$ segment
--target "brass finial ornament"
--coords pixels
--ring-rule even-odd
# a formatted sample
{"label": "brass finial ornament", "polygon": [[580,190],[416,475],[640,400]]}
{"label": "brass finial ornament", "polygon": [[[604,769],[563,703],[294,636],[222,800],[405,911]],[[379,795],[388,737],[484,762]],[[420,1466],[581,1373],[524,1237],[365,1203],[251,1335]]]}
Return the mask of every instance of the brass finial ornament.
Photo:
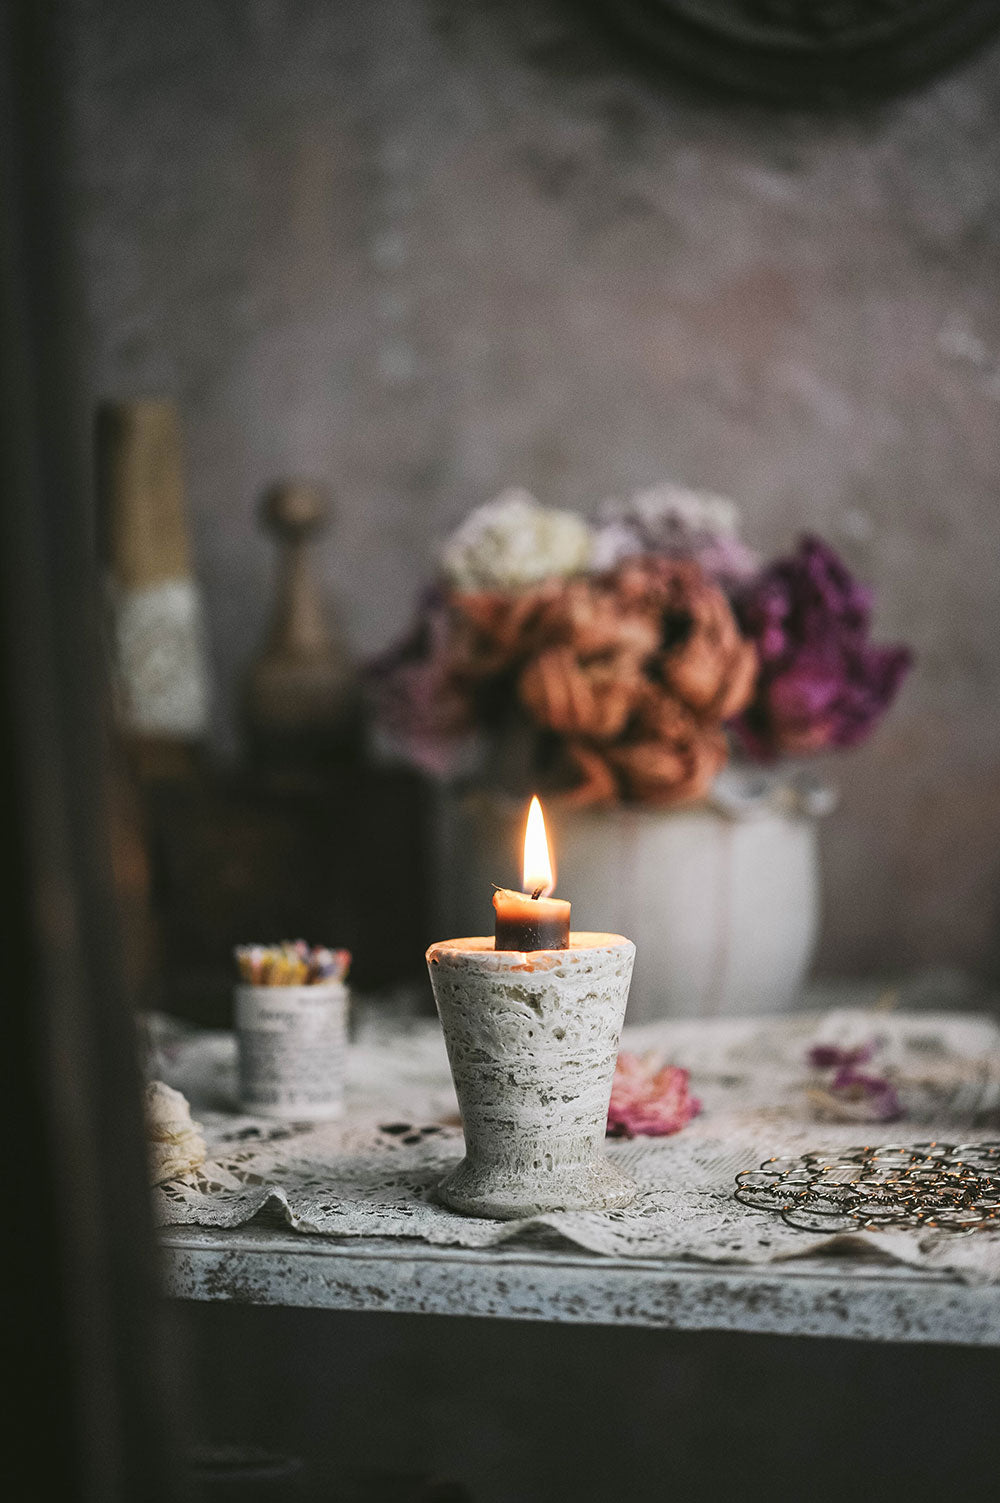
{"label": "brass finial ornament", "polygon": [[276,484],[264,497],[261,512],[263,523],[274,536],[280,548],[276,597],[266,643],[250,672],[247,699],[247,715],[254,749],[263,756],[312,758],[349,748],[357,726],[358,693],[356,676],[339,635],[329,622],[310,566],[309,553],[315,535],[328,524],[329,506],[325,492],[316,484],[297,480]]}

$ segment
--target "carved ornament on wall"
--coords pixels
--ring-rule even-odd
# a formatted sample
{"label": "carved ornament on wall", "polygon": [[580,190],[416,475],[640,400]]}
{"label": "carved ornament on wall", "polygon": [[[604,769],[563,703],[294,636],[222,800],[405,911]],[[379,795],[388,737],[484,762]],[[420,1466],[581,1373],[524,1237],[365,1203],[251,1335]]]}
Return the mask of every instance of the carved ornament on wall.
{"label": "carved ornament on wall", "polygon": [[827,104],[886,97],[914,86],[942,72],[1000,31],[1000,0],[596,0],[600,9],[650,55],[657,56],[712,86],[780,103]]}

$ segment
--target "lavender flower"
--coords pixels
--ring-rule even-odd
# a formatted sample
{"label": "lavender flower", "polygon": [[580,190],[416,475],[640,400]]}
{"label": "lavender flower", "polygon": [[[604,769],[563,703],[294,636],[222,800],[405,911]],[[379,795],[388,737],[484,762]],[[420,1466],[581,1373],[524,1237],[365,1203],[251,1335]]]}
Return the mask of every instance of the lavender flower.
{"label": "lavender flower", "polygon": [[854,578],[836,552],[815,537],[805,537],[797,553],[772,563],[736,600],[741,627],[756,645],[761,667],[755,699],[735,724],[747,753],[763,762],[783,753],[794,755],[856,745],[867,737],[894,698],[913,658],[904,646],[876,646],[869,641],[872,594]]}
{"label": "lavender flower", "polygon": [[602,508],[600,523],[594,539],[593,566],[596,570],[610,570],[626,559],[645,554],[656,554],[679,560],[694,559],[709,577],[728,591],[746,583],[759,570],[759,558],[739,537],[739,511],[734,503],[722,497],[665,482],[634,494],[628,502],[607,501]]}

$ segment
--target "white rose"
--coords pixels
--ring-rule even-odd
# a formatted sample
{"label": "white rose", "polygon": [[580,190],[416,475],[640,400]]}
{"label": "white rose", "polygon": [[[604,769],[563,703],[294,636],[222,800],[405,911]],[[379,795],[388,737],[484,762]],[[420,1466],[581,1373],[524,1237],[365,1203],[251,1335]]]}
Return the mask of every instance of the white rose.
{"label": "white rose", "polygon": [[525,489],[508,489],[491,502],[474,510],[444,544],[440,554],[443,571],[450,584],[459,590],[507,589],[529,586],[554,576],[566,576],[586,570],[590,561],[592,541],[591,527],[575,513],[543,507]]}

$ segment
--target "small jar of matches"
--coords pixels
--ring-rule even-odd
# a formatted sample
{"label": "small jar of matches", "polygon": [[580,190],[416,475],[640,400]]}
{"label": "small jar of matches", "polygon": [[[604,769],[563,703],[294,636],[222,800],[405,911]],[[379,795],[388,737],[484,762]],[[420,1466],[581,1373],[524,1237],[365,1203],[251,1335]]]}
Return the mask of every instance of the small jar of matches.
{"label": "small jar of matches", "polygon": [[249,1114],[298,1121],[335,1119],[343,1114],[349,992],[345,983],[351,958],[348,951],[309,946],[301,940],[270,945],[241,945],[234,952],[240,980],[235,990],[234,1020],[237,1039],[240,1106]]}

